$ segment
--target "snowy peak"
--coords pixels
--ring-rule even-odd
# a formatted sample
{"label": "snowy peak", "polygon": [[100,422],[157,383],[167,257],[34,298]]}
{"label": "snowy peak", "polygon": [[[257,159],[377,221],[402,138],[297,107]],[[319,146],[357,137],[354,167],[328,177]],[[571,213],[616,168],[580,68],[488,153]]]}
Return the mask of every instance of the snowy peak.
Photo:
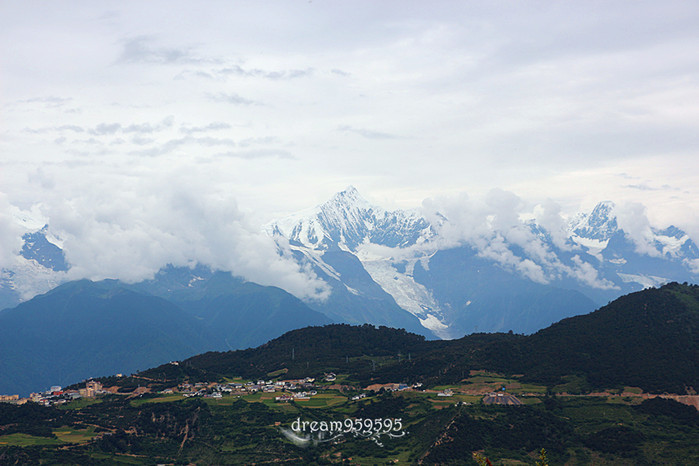
{"label": "snowy peak", "polygon": [[601,241],[608,241],[619,229],[615,213],[614,212],[616,205],[610,201],[604,201],[597,204],[591,213],[582,213],[577,215],[571,223],[570,228],[572,234],[585,239]]}
{"label": "snowy peak", "polygon": [[375,208],[364,199],[352,185],[346,189],[336,194],[328,201],[320,206],[319,211],[316,217],[325,234],[326,238],[334,243],[346,245],[351,249],[355,249],[363,240],[367,236],[373,225],[372,218]]}
{"label": "snowy peak", "polygon": [[35,261],[42,266],[57,272],[62,271],[67,271],[69,266],[65,259],[64,251],[58,246],[49,240],[48,225],[45,225],[42,229],[37,232],[24,234],[22,238],[24,242],[20,255],[26,259]]}
{"label": "snowy peak", "polygon": [[664,256],[668,256],[672,258],[679,258],[689,260],[694,260],[699,259],[699,250],[696,245],[685,232],[674,226],[671,226],[663,230],[653,229],[654,239],[654,247]]}
{"label": "snowy peak", "polygon": [[350,185],[344,190],[337,193],[329,200],[325,203],[321,205],[321,208],[328,209],[335,208],[341,210],[367,210],[373,207],[370,203],[363,198],[355,187]]}
{"label": "snowy peak", "polygon": [[366,241],[377,244],[393,247],[404,247],[423,240],[431,234],[429,223],[416,213],[404,211],[386,211],[367,202],[353,186],[349,186],[326,202],[309,211],[305,211],[274,223],[267,227],[267,231],[273,234],[287,236],[291,244],[322,250],[337,248],[355,251],[357,247]]}

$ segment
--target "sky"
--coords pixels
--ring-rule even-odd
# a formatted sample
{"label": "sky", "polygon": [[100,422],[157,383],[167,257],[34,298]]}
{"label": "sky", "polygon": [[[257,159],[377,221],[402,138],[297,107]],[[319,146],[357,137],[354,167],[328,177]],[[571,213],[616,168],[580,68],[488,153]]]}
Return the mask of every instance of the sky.
{"label": "sky", "polygon": [[[651,222],[663,227],[673,223],[699,239],[699,7],[688,1],[483,2],[479,1],[149,1],[0,2],[0,239],[4,238],[0,262],[17,246],[9,219],[11,209],[41,213],[71,246],[72,262],[84,264],[77,272],[94,277],[128,273],[135,279],[165,260],[185,263],[201,257],[242,270],[250,277],[265,276],[274,262],[287,281],[302,280],[266,252],[261,259],[249,251],[264,241],[257,236],[262,223],[320,203],[351,184],[372,202],[387,208],[416,208],[433,199],[485,196],[495,188],[516,194],[530,210],[539,203],[554,202],[564,215],[591,208],[601,199],[643,207]],[[233,244],[238,250],[222,257],[216,245]]]}

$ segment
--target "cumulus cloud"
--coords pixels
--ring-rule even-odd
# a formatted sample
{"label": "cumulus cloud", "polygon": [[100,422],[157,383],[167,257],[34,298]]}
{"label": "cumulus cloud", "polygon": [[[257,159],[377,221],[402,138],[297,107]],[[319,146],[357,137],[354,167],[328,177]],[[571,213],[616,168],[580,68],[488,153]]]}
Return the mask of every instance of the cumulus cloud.
{"label": "cumulus cloud", "polygon": [[15,103],[20,104],[40,104],[50,108],[54,108],[61,107],[69,103],[73,100],[72,98],[53,96],[48,96],[46,97],[38,97],[16,101]]}
{"label": "cumulus cloud", "polygon": [[[563,266],[543,242],[519,216],[526,205],[519,197],[512,193],[499,189],[493,189],[483,199],[473,200],[464,194],[458,196],[424,200],[423,205],[423,213],[437,231],[437,240],[440,248],[467,245],[475,248],[480,256],[490,259],[507,269],[515,271],[537,283],[548,283],[551,277],[546,268],[561,270]],[[522,257],[512,250],[512,246],[520,248],[525,253]]]}
{"label": "cumulus cloud", "polygon": [[557,203],[550,199],[548,199],[542,203],[536,205],[533,212],[536,223],[544,228],[549,234],[554,245],[562,250],[568,250],[572,247],[568,242],[568,238],[567,223],[563,217],[561,206]]}
{"label": "cumulus cloud", "polygon": [[179,131],[186,134],[190,134],[220,130],[225,130],[233,128],[229,123],[223,122],[214,122],[204,126],[182,126]]}
{"label": "cumulus cloud", "polygon": [[263,158],[292,159],[296,158],[288,151],[279,149],[249,149],[251,150],[230,151],[228,152],[215,154],[216,157],[227,157],[251,160]]}
{"label": "cumulus cloud", "polygon": [[0,243],[3,247],[0,247],[0,271],[4,268],[9,267],[13,264],[14,259],[20,250],[23,243],[21,239],[22,232],[13,217],[12,212],[12,208],[5,194],[0,191]]}
{"label": "cumulus cloud", "polygon": [[568,274],[579,281],[592,287],[600,289],[618,289],[618,287],[613,283],[605,279],[601,279],[598,274],[598,271],[589,263],[583,261],[578,254],[572,257],[574,267],[568,269]]}
{"label": "cumulus cloud", "polygon": [[685,259],[684,263],[685,263],[692,273],[699,275],[699,259]]}
{"label": "cumulus cloud", "polygon": [[313,71],[311,68],[301,69],[273,70],[267,70],[256,68],[246,68],[239,65],[231,65],[226,67],[215,70],[215,73],[219,75],[232,75],[248,77],[261,77],[274,80],[287,79],[292,79],[311,75]]}
{"label": "cumulus cloud", "polygon": [[155,144],[150,147],[143,149],[138,149],[131,152],[132,155],[153,156],[158,156],[170,153],[183,146],[188,145],[211,147],[219,146],[230,147],[234,147],[238,144],[232,138],[219,138],[207,136],[197,137],[189,136],[171,139],[159,144]]}
{"label": "cumulus cloud", "polygon": [[[158,123],[154,125],[146,123],[122,125],[121,123],[101,123],[88,130],[89,133],[95,135],[112,135],[118,133],[129,133],[152,134],[172,127],[174,119],[172,116],[168,116]],[[71,126],[67,129],[73,129]]]}
{"label": "cumulus cloud", "polygon": [[[549,236],[555,245],[565,251],[573,251],[573,245],[566,243],[567,237],[566,223],[559,205],[550,200],[535,206],[532,213],[525,202],[515,194],[499,189],[489,191],[482,199],[470,199],[465,193],[457,196],[424,200],[423,213],[437,231],[437,236],[432,242],[431,247],[446,248],[467,245],[473,247],[479,256],[492,260],[504,268],[515,272],[535,282],[544,284],[567,276],[587,285],[601,289],[615,288],[614,284],[599,277],[596,269],[577,255],[565,264],[549,246],[544,237]],[[532,216],[536,219],[538,227],[526,219]]]}
{"label": "cumulus cloud", "polygon": [[515,270],[525,277],[535,282],[543,284],[549,283],[543,268],[530,259],[516,256],[506,243],[501,235],[497,234],[482,245],[478,252],[479,256],[493,260],[505,268]]}
{"label": "cumulus cloud", "polygon": [[42,203],[42,212],[49,220],[52,230],[62,238],[66,257],[72,267],[68,273],[68,279],[88,278],[93,279],[118,278],[132,283],[149,278],[164,265],[187,266],[200,263],[219,270],[224,270],[261,284],[278,286],[303,299],[324,299],[330,291],[310,270],[305,270],[288,258],[278,252],[276,243],[270,238],[242,212],[232,198],[222,196],[183,178],[177,182],[163,177],[147,187],[142,186],[122,192],[117,197],[108,189],[95,189],[88,195]]}
{"label": "cumulus cloud", "polygon": [[634,243],[637,252],[658,258],[661,254],[654,245],[654,237],[650,223],[646,213],[646,207],[639,203],[635,202],[630,202],[615,207],[614,212],[617,218],[618,225],[625,233],[628,238]]}
{"label": "cumulus cloud", "polygon": [[222,67],[195,69],[185,69],[175,77],[175,81],[192,77],[201,78],[221,81],[236,77],[247,78],[260,78],[274,81],[291,80],[299,78],[311,76],[314,70],[312,68],[298,69],[280,69],[274,70],[245,67],[238,64],[228,64]]}
{"label": "cumulus cloud", "polygon": [[221,92],[217,93],[210,93],[206,96],[211,100],[217,102],[221,102],[234,105],[259,105],[259,103],[255,101],[245,98],[237,94],[233,93],[228,93]]}

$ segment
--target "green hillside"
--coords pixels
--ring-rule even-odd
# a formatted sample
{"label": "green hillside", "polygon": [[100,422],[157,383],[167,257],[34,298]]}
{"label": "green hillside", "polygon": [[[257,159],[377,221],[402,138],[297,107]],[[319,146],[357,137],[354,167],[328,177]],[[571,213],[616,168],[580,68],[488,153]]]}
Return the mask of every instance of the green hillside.
{"label": "green hillside", "polygon": [[[455,341],[426,341],[424,337],[387,327],[335,325],[297,329],[254,349],[207,353],[128,376],[98,379],[111,393],[72,401],[57,401],[54,407],[0,404],[0,464],[269,464],[476,464],[474,453],[496,464],[533,464],[545,457],[547,464],[589,464],[614,465],[699,463],[699,411],[690,405],[697,383],[696,350],[699,286],[674,284],[625,296],[588,315],[564,320],[531,336],[508,334],[474,334]],[[293,430],[303,420],[309,426],[351,423],[355,430],[327,432]],[[498,392],[513,405],[491,404]],[[303,386],[293,379],[316,380]],[[675,392],[660,397],[648,393]],[[293,399],[276,402],[278,396]]]}
{"label": "green hillside", "polygon": [[348,373],[350,379],[358,383],[379,382],[421,382],[432,385],[459,382],[470,370],[489,369],[511,374],[525,374],[525,380],[554,387],[573,377],[579,381],[576,390],[590,390],[635,386],[654,393],[684,393],[699,386],[699,286],[673,283],[657,289],[650,289],[624,296],[590,314],[566,319],[530,336],[511,334],[475,334],[453,341],[427,341],[417,335],[385,327],[337,325],[305,328],[290,332],[258,348],[224,353],[208,353],[188,359],[175,369],[171,366],[158,368],[145,372],[150,375],[178,370],[183,377],[188,370],[196,370],[198,374],[206,373],[211,380],[234,375],[252,377],[284,369],[292,376],[314,375],[329,371]]}

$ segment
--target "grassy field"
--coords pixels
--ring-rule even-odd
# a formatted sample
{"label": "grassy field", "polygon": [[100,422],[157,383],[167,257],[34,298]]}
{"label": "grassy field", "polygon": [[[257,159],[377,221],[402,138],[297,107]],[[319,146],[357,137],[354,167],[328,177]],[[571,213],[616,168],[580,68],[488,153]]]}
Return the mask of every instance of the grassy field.
{"label": "grassy field", "polygon": [[[39,449],[45,453],[46,464],[90,464],[85,458],[94,457],[94,462],[105,460],[112,464],[140,464],[171,463],[216,464],[269,463],[281,459],[291,464],[312,464],[320,459],[338,461],[351,457],[352,464],[414,464],[428,449],[445,454],[436,463],[458,464],[464,452],[480,449],[496,464],[532,464],[537,448],[546,447],[553,464],[698,464],[699,448],[696,444],[697,421],[677,419],[640,410],[635,405],[640,396],[591,396],[521,397],[525,407],[482,405],[482,395],[470,395],[456,391],[452,397],[438,397],[436,393],[409,391],[387,393],[352,403],[337,390],[317,394],[309,400],[283,404],[273,400],[279,393],[258,393],[242,396],[225,396],[220,399],[163,395],[130,400],[120,397],[107,398],[97,407],[87,406],[84,413],[62,412],[66,419],[45,434],[56,437],[41,437],[41,431],[0,436],[0,455],[10,453],[23,464],[39,464],[39,457],[32,457]],[[405,435],[399,438],[382,435],[375,439],[346,434],[337,442],[328,442],[302,448],[295,447],[280,431],[298,418],[308,421],[356,419],[401,418]],[[201,424],[195,441],[188,440],[181,454],[182,429],[196,417]],[[146,427],[158,421],[158,428],[169,437],[125,433],[130,426]],[[93,425],[100,426],[112,435],[98,436]],[[444,448],[434,443],[446,432]],[[202,403],[208,404],[208,415],[201,416]],[[95,408],[106,411],[95,418]]]}
{"label": "grassy field", "polygon": [[77,409],[81,409],[88,406],[103,402],[101,398],[79,398],[62,405],[58,405],[58,409],[70,410]]}
{"label": "grassy field", "polygon": [[[519,382],[516,377],[507,378],[499,374],[479,371],[467,379],[464,384],[455,387],[449,386],[454,390],[462,390],[469,391],[476,390],[480,392],[497,391],[504,386],[507,392],[514,395],[518,395],[526,393],[546,394],[546,386]],[[440,389],[439,386],[434,388]]]}
{"label": "grassy field", "polygon": [[309,400],[300,400],[294,401],[300,406],[312,408],[326,408],[336,406],[343,403],[347,401],[347,398],[341,395],[329,393],[321,393],[311,397]]}
{"label": "grassy field", "polygon": [[274,378],[279,377],[284,374],[288,372],[288,370],[287,368],[283,368],[276,371],[270,372],[266,374],[269,377]]}
{"label": "grassy field", "polygon": [[84,429],[73,429],[68,426],[53,430],[53,434],[58,438],[35,436],[23,433],[16,433],[3,436],[0,436],[0,446],[18,446],[22,447],[38,445],[58,445],[66,443],[87,443],[97,435],[91,426]]}
{"label": "grassy field", "polygon": [[17,446],[24,447],[38,445],[57,445],[64,443],[59,439],[44,437],[34,436],[22,433],[15,433],[0,437],[0,446]]}
{"label": "grassy field", "polygon": [[152,398],[141,398],[135,399],[130,402],[131,406],[138,407],[144,404],[151,403],[164,403],[182,400],[186,398],[182,395],[178,394],[165,394],[158,397]]}
{"label": "grassy field", "polygon": [[60,441],[67,443],[85,443],[89,441],[97,435],[94,430],[94,427],[91,426],[86,429],[72,429],[68,427],[58,429],[54,430],[54,434],[57,436]]}

